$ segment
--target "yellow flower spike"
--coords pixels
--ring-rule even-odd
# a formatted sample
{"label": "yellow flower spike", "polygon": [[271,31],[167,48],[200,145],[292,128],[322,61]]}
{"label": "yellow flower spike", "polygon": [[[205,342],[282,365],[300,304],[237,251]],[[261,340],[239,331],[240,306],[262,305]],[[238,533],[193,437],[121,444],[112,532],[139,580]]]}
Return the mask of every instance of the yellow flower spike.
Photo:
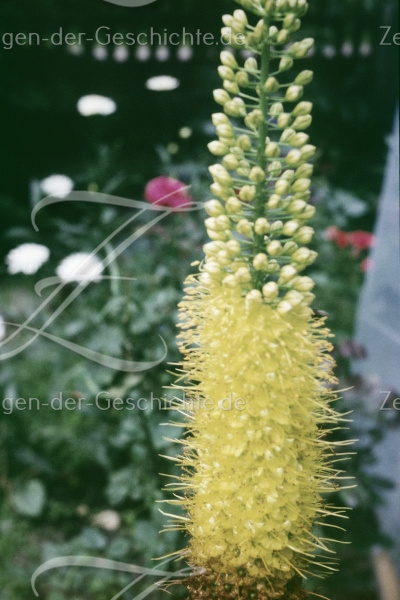
{"label": "yellow flower spike", "polygon": [[311,123],[311,102],[299,100],[312,77],[312,71],[302,71],[288,84],[279,82],[280,72],[289,71],[298,59],[306,56],[314,41],[308,38],[284,46],[307,10],[307,0],[235,0],[253,16],[240,9],[223,17],[222,35],[243,31],[248,43],[242,48],[255,54],[243,63],[228,51],[222,51],[219,72],[226,88],[214,91],[214,98],[225,110],[212,116],[219,140],[209,144],[210,151],[222,160],[209,168],[214,180],[210,187],[217,199],[206,202],[206,225],[211,242],[204,245],[205,260],[200,264],[199,273],[187,277],[185,298],[181,301],[178,346],[183,356],[175,389],[186,394],[187,434],[183,439],[184,451],[177,461],[182,470],[175,487],[179,494],[170,503],[180,502],[186,514],[181,518],[172,516],[171,526],[186,530],[190,536],[187,548],[182,551],[191,566],[201,568],[203,573],[191,576],[186,583],[192,600],[306,600],[301,581],[315,568],[332,571],[331,547],[313,532],[313,525],[325,517],[343,517],[343,510],[326,505],[323,494],[338,488],[337,445],[330,444],[325,436],[340,423],[340,417],[331,406],[334,400],[330,332],[311,310],[313,280],[300,274],[317,256],[307,246],[315,231],[304,223],[313,216],[316,207],[309,205],[312,165],[306,162],[317,152],[304,131]]}

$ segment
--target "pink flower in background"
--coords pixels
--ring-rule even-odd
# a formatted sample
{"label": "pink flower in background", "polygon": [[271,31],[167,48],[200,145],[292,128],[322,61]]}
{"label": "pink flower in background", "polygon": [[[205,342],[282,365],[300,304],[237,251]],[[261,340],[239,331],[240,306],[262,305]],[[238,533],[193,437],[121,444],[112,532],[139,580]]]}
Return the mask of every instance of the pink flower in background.
{"label": "pink flower in background", "polygon": [[371,268],[372,264],[372,259],[368,257],[364,259],[361,264],[361,267],[364,272],[368,271]]}
{"label": "pink flower in background", "polygon": [[166,176],[159,176],[149,181],[146,186],[144,192],[144,196],[147,201],[153,204],[175,208],[182,206],[187,206],[191,205],[193,201],[190,195],[186,194],[187,187],[185,184],[176,179]]}
{"label": "pink flower in background", "polygon": [[360,251],[368,249],[373,245],[374,241],[374,237],[372,233],[366,231],[359,230],[349,233],[350,242],[354,249]]}
{"label": "pink flower in background", "polygon": [[325,231],[325,236],[328,241],[333,241],[339,248],[343,248],[347,247],[350,241],[350,234],[346,232],[341,230],[335,226],[329,226]]}

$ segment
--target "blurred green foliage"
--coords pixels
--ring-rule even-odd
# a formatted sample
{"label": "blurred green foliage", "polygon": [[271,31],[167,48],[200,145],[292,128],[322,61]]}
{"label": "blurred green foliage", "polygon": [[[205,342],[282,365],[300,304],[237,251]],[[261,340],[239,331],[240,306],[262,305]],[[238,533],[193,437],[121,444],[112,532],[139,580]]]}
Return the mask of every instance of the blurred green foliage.
{"label": "blurred green foliage", "polygon": [[[0,375],[1,398],[38,398],[43,405],[56,397],[83,399],[81,410],[0,411],[0,600],[31,599],[30,576],[47,559],[70,555],[96,556],[151,567],[154,559],[183,547],[186,541],[177,533],[159,533],[166,521],[158,509],[167,479],[159,474],[173,474],[174,463],[159,455],[174,456],[180,447],[165,439],[179,435],[179,429],[161,425],[171,418],[168,410],[102,410],[95,405],[96,395],[105,390],[104,398],[172,398],[170,364],[179,360],[175,339],[178,301],[192,261],[200,258],[205,236],[201,212],[174,213],[148,231],[120,256],[116,264],[120,276],[135,279],[91,284],[52,324],[50,333],[102,353],[135,361],[152,361],[161,356],[160,334],[169,348],[166,360],[147,372],[128,374],[99,366],[42,337],[11,360],[2,361]],[[70,253],[91,250],[133,214],[127,209],[66,202],[44,209],[37,218],[40,233],[35,233],[30,222],[30,210],[40,198],[39,180],[55,172],[68,173],[76,187],[141,200],[146,181],[160,174],[172,175],[191,185],[190,192],[197,201],[209,198],[207,166],[211,161],[205,146],[213,135],[209,114],[215,110],[211,91],[217,84],[218,46],[194,46],[191,60],[177,61],[173,47],[168,61],[158,61],[153,47],[148,62],[138,61],[132,49],[127,62],[115,62],[111,51],[104,61],[93,58],[93,44],[87,42],[82,55],[74,55],[63,47],[16,47],[9,51],[1,49],[2,84],[0,96],[6,118],[2,142],[5,149],[0,200],[2,204],[2,254],[26,240],[48,245],[52,256],[36,276],[10,275],[1,267],[0,313],[6,321],[21,323],[44,301],[33,292],[36,281],[53,276],[58,262]],[[325,238],[326,227],[334,225],[343,230],[372,229],[386,154],[386,136],[390,128],[397,95],[395,48],[380,47],[381,25],[395,24],[397,4],[390,0],[311,1],[303,32],[316,38],[317,52],[303,63],[316,72],[309,94],[315,106],[311,138],[319,148],[313,197],[318,210],[313,225],[317,231],[314,244],[320,258],[309,272],[316,282],[315,309],[327,312],[333,334],[341,388],[355,383],[354,391],[344,394],[343,411],[354,410],[356,417],[347,434],[358,441],[358,454],[349,458],[348,471],[356,477],[357,489],[344,491],[338,502],[349,503],[353,509],[344,539],[353,543],[338,550],[342,571],[315,589],[338,600],[377,598],[368,557],[372,545],[389,543],[379,532],[375,511],[386,483],[368,475],[374,449],[388,424],[366,413],[361,400],[362,383],[349,381],[349,362],[353,350],[343,352],[343,344],[351,342],[356,303],[364,275],[361,264],[367,253],[356,256]],[[218,36],[221,14],[232,10],[232,0],[203,0],[201,12],[194,0],[161,0],[142,9],[123,9],[98,0],[78,1],[41,0],[23,7],[8,0],[0,5],[1,33],[38,31],[45,37],[58,30],[92,33],[103,24],[115,32],[199,30]],[[131,583],[133,576],[103,569],[58,569],[38,578],[38,591],[44,600],[107,600]],[[88,92],[113,97],[119,108],[113,116],[84,118],[76,110],[77,99]],[[178,90],[154,93],[144,88],[146,79],[157,74],[171,74],[182,82]],[[73,289],[72,283],[39,314],[33,325],[39,328]],[[128,599],[149,585],[147,578],[121,596]],[[144,214],[134,226],[144,225],[151,217]],[[188,137],[178,135],[182,126],[191,128]],[[25,332],[22,341],[28,341],[32,334]]]}

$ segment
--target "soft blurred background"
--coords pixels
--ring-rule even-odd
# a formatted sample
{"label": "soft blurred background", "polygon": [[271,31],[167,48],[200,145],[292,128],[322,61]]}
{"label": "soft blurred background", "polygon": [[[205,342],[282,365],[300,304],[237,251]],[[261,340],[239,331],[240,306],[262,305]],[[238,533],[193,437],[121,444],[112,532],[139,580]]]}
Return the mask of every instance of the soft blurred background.
{"label": "soft blurred background", "polygon": [[[202,211],[177,211],[148,229],[103,271],[107,278],[100,281],[101,260],[129,235],[149,223],[156,213],[142,213],[85,265],[92,282],[44,331],[58,338],[112,357],[136,361],[155,361],[162,357],[161,334],[168,347],[166,358],[148,371],[129,373],[104,367],[45,337],[26,330],[0,347],[0,600],[33,599],[30,576],[46,560],[60,556],[83,555],[154,567],[154,558],[174,552],[186,542],[176,533],[159,533],[166,521],[155,502],[165,497],[166,474],[174,472],[174,463],[159,455],[173,456],[180,448],[164,438],[175,437],[180,431],[163,425],[170,417],[168,410],[101,410],[93,405],[95,396],[104,389],[110,398],[172,397],[170,365],[179,359],[175,341],[177,310],[184,280],[205,241]],[[150,203],[168,184],[167,175],[191,187],[175,197],[201,202],[210,198],[207,166],[213,161],[205,146],[213,137],[210,115],[217,110],[211,91],[220,85],[217,70],[221,46],[203,43],[171,45],[154,36],[154,45],[104,45],[82,39],[82,44],[12,45],[7,34],[0,47],[2,175],[1,179],[0,338],[5,339],[42,306],[28,326],[40,329],[76,288],[72,272],[77,252],[83,257],[137,213],[138,209],[82,202],[60,202],[44,208],[36,216],[38,231],[31,224],[31,209],[47,195],[89,190]],[[312,201],[317,205],[315,247],[320,256],[309,272],[316,282],[315,309],[326,313],[333,333],[342,411],[354,411],[349,430],[337,435],[358,439],[346,469],[356,478],[357,488],[342,491],[331,501],[353,507],[339,550],[340,572],[310,587],[334,600],[378,600],[380,570],[373,565],[380,548],[389,553],[395,565],[399,559],[398,437],[400,426],[400,396],[395,352],[399,350],[395,302],[399,300],[396,242],[396,198],[396,179],[389,172],[390,142],[392,138],[392,169],[397,170],[395,137],[390,138],[397,104],[397,45],[380,45],[386,27],[391,27],[386,43],[398,32],[396,0],[312,0],[301,34],[316,38],[316,48],[301,65],[315,71],[315,80],[306,93],[315,106],[310,136],[318,148]],[[142,8],[123,8],[98,0],[39,0],[24,4],[3,0],[0,6],[0,34],[35,33],[46,39],[56,32],[82,34],[94,39],[95,31],[125,34],[186,32],[219,35],[221,15],[238,7],[230,0],[160,0]],[[133,576],[111,570],[76,568],[55,570],[40,577],[36,586],[44,600],[109,600],[132,581]],[[38,398],[43,405],[61,394],[63,398],[85,398],[79,410],[17,409],[15,399]],[[391,345],[389,354],[384,337],[370,331],[372,309],[382,296],[390,300],[381,313]],[[69,283],[50,300],[55,284],[35,293],[35,284],[56,274]],[[150,584],[145,580],[119,596],[127,600]],[[386,224],[377,225],[385,204]],[[361,289],[365,297],[359,315]]]}

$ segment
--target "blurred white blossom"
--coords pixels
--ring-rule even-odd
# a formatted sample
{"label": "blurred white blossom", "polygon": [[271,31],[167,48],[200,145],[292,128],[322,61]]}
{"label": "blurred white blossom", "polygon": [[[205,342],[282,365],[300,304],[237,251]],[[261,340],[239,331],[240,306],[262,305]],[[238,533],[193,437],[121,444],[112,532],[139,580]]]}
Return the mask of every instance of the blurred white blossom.
{"label": "blurred white blossom", "polygon": [[52,175],[42,180],[40,185],[42,190],[45,194],[50,195],[61,197],[61,198],[66,196],[72,191],[74,184],[72,179],[65,175],[55,174],[57,175]]}
{"label": "blurred white blossom", "polygon": [[167,75],[162,75],[160,76],[155,76],[148,79],[145,84],[147,89],[154,91],[170,91],[176,89],[181,84],[177,78]]}
{"label": "blurred white blossom", "polygon": [[6,257],[7,269],[10,274],[22,273],[27,274],[34,274],[48,259],[50,255],[50,251],[46,246],[34,243],[24,243],[10,251]]}
{"label": "blurred white blossom", "polygon": [[83,116],[101,115],[105,116],[113,114],[117,109],[115,101],[110,98],[103,96],[95,94],[87,95],[80,98],[77,105],[78,112]]}
{"label": "blurred white blossom", "polygon": [[119,514],[113,510],[104,510],[94,516],[92,520],[94,524],[106,531],[112,532],[118,530],[120,526],[121,522]]}
{"label": "blurred white blossom", "polygon": [[56,269],[56,273],[61,280],[66,283],[76,281],[89,281],[96,282],[100,281],[104,266],[101,260],[97,257],[84,252],[72,254],[63,259]]}

